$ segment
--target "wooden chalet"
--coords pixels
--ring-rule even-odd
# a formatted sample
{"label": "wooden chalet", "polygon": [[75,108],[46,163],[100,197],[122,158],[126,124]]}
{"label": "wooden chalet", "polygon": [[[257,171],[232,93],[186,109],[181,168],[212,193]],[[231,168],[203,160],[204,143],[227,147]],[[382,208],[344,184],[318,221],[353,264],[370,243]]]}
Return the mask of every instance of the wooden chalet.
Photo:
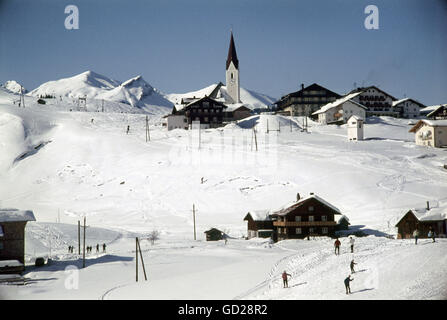
{"label": "wooden chalet", "polygon": [[15,209],[0,209],[0,273],[20,273],[24,270],[25,258],[25,227],[28,221],[36,221],[33,212],[28,210],[22,211]]}
{"label": "wooden chalet", "polygon": [[311,116],[315,111],[319,110],[322,106],[341,98],[342,96],[316,83],[314,83],[307,87],[302,86],[301,90],[286,95],[274,103],[277,107],[278,112],[289,115],[296,116]]}
{"label": "wooden chalet", "polygon": [[272,214],[273,224],[277,233],[277,240],[294,239],[304,238],[308,236],[328,236],[333,237],[335,233],[335,229],[337,224],[335,220],[335,215],[341,215],[340,210],[328,202],[311,192],[310,196],[301,199],[298,193],[297,201],[286,206]]}
{"label": "wooden chalet", "polygon": [[446,104],[438,106],[435,110],[434,110],[427,114],[427,118],[433,120],[447,120],[447,104]]}
{"label": "wooden chalet", "polygon": [[238,104],[228,105],[228,107],[224,112],[224,121],[237,121],[251,116],[252,112],[249,108],[244,105],[240,103]]}
{"label": "wooden chalet", "polygon": [[269,213],[266,209],[262,211],[256,211],[248,212],[246,216],[242,219],[247,222],[247,237],[248,239],[256,237],[265,238],[271,237],[274,241],[275,235],[273,221]]}
{"label": "wooden chalet", "polygon": [[430,229],[434,231],[438,237],[445,237],[447,234],[447,208],[430,208],[427,202],[427,208],[423,209],[412,209],[405,213],[396,225],[398,229],[398,239],[406,239],[413,238],[413,232],[417,229],[419,232],[419,238],[426,238]]}
{"label": "wooden chalet", "polygon": [[186,104],[180,105],[175,105],[172,112],[172,115],[184,115],[186,118],[186,122],[190,128],[193,121],[200,121],[201,127],[204,128],[214,128],[222,126],[224,116],[224,112],[228,106],[208,96],[206,96],[198,99],[194,99],[190,102]]}
{"label": "wooden chalet", "polygon": [[204,232],[206,236],[206,241],[216,241],[224,239],[224,232],[221,231],[215,228],[211,228],[211,229]]}

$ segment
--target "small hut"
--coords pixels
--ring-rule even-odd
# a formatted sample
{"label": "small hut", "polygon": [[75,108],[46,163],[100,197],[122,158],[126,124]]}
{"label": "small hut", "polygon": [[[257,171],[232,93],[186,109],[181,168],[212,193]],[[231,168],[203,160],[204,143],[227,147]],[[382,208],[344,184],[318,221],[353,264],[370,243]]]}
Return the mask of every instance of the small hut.
{"label": "small hut", "polygon": [[248,239],[256,237],[264,238],[273,237],[274,233],[273,221],[268,210],[258,210],[256,211],[252,211],[247,213],[243,220],[247,222],[247,237]]}
{"label": "small hut", "polygon": [[361,118],[355,115],[354,115],[349,118],[349,119],[347,123],[348,137],[349,140],[354,140],[358,141],[359,140],[363,140],[364,136],[364,120]]}
{"label": "small hut", "polygon": [[33,212],[29,210],[22,211],[17,209],[0,209],[0,273],[19,273],[24,270],[25,256],[25,226],[28,221],[36,221]]}
{"label": "small hut", "polygon": [[211,229],[204,232],[206,235],[206,241],[214,241],[223,240],[224,238],[224,232],[221,231],[215,228],[211,228]]}
{"label": "small hut", "polygon": [[434,231],[438,237],[445,237],[447,233],[447,208],[430,208],[427,201],[427,208],[421,209],[412,209],[406,212],[396,225],[398,229],[398,239],[408,239],[413,237],[413,232],[417,229],[419,232],[419,238],[426,238],[430,230]]}

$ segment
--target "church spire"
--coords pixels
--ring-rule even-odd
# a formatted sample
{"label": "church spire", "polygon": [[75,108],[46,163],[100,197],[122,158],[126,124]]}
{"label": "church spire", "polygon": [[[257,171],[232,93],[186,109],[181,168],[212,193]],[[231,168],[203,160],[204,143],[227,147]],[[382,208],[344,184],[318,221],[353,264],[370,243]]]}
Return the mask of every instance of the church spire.
{"label": "church spire", "polygon": [[238,62],[235,45],[234,42],[233,34],[231,31],[231,36],[230,43],[227,60],[226,63],[226,70],[228,70],[229,66],[232,61],[237,70],[238,68]]}

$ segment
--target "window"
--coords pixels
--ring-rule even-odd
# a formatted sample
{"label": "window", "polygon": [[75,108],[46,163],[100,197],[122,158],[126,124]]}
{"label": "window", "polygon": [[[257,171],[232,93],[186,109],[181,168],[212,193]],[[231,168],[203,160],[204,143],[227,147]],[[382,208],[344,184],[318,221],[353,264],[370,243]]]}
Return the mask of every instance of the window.
{"label": "window", "polygon": [[314,220],[314,216],[309,216],[309,222],[313,222]]}
{"label": "window", "polygon": [[313,206],[309,206],[308,209],[309,212],[313,212],[314,211],[314,207]]}
{"label": "window", "polygon": [[231,73],[231,79],[233,79],[233,73]]}
{"label": "window", "polygon": [[327,216],[325,215],[324,214],[321,218],[322,221],[327,221]]}
{"label": "window", "polygon": [[0,241],[0,250],[4,250],[2,249],[4,248],[3,241]]}
{"label": "window", "polygon": [[0,237],[3,237],[4,235],[3,227],[0,225]]}
{"label": "window", "polygon": [[296,228],[296,234],[302,234],[302,229],[300,228]]}
{"label": "window", "polygon": [[295,221],[297,222],[301,222],[301,216],[295,216]]}
{"label": "window", "polygon": [[310,228],[309,229],[309,234],[313,234],[315,231],[316,230],[312,227]]}
{"label": "window", "polygon": [[328,228],[327,227],[323,227],[322,229],[322,233],[324,234],[328,234]]}

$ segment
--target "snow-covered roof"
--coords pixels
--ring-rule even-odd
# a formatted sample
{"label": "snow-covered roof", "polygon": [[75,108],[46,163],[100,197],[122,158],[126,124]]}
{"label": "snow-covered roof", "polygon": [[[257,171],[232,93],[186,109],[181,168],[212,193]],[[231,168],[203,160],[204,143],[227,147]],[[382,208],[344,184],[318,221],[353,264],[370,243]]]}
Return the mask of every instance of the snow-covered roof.
{"label": "snow-covered roof", "polygon": [[447,108],[447,105],[441,105],[439,106],[429,113],[428,112],[427,117],[430,117],[434,114],[440,109],[443,108]]}
{"label": "snow-covered roof", "polygon": [[438,105],[434,105],[428,106],[422,109],[420,109],[420,112],[430,112],[435,110],[442,106],[447,106],[447,104],[440,104]]}
{"label": "snow-covered roof", "polygon": [[271,219],[269,210],[253,210],[255,211],[251,211],[247,214],[251,214],[250,215],[254,221],[270,221]]}
{"label": "snow-covered roof", "polygon": [[[227,105],[227,109],[224,111],[230,112],[234,111],[242,107],[246,107],[247,109],[250,109],[245,106],[245,104],[243,103],[236,103],[232,104],[225,104]],[[215,100],[219,101],[218,99]]]}
{"label": "snow-covered roof", "polygon": [[339,214],[341,214],[341,211],[336,207],[320,197],[314,194],[312,194],[307,197],[303,198],[298,201],[293,202],[286,205],[282,207],[273,214],[278,215],[286,215],[292,211],[296,208],[300,206],[305,202],[311,199],[314,199],[326,206],[337,212]]}
{"label": "snow-covered roof", "polygon": [[36,220],[32,211],[30,210],[22,210],[7,208],[5,209],[0,209],[0,222],[10,222],[31,221],[36,221]]}
{"label": "snow-covered roof", "polygon": [[423,120],[419,120],[409,131],[410,132],[416,132],[422,124],[425,124],[432,127],[447,127],[447,120],[431,120],[421,119]]}
{"label": "snow-covered roof", "polygon": [[[431,208],[428,210],[425,208],[414,208],[409,211],[410,212],[420,221],[439,221],[446,220],[447,218],[447,207],[439,207],[435,208]],[[399,220],[397,224],[400,222],[405,215]]]}
{"label": "snow-covered roof", "polygon": [[[393,101],[392,100],[392,105],[393,107],[400,104],[401,103],[407,101],[411,101],[419,105],[424,107],[425,109],[425,107],[426,106],[421,103],[411,98],[404,98],[399,100]],[[421,108],[420,110],[422,110]]]}
{"label": "snow-covered roof", "polygon": [[313,113],[313,115],[323,113],[344,103],[348,101],[349,101],[366,110],[367,108],[361,104],[358,103],[352,100],[355,97],[361,94],[361,92],[356,92],[347,95],[332,102],[326,104],[321,107],[320,109]]}

